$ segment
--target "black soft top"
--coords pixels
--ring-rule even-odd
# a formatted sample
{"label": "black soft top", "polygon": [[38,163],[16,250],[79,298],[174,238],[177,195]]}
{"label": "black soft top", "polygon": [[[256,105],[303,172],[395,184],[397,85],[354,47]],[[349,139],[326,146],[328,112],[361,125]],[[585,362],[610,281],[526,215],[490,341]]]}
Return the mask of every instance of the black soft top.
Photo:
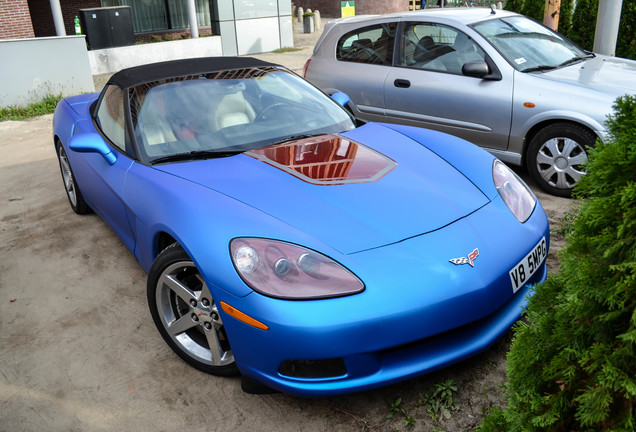
{"label": "black soft top", "polygon": [[143,65],[124,69],[112,75],[107,84],[113,84],[122,88],[126,88],[150,82],[183,76],[217,72],[226,70],[239,69],[262,67],[273,67],[278,65],[249,57],[202,57],[162,62]]}

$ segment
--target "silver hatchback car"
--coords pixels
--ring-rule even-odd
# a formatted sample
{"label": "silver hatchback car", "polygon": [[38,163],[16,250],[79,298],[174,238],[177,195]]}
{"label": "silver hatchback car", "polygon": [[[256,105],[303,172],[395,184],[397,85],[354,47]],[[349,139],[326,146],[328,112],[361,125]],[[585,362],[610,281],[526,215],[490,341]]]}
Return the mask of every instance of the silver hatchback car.
{"label": "silver hatchback car", "polygon": [[526,17],[512,12],[485,8],[449,8],[376,16],[357,16],[328,22],[305,68],[305,77],[328,93],[346,92],[353,101],[349,106],[355,116],[361,119],[426,127],[458,136],[483,147],[505,162],[515,165],[525,165],[532,176],[543,189],[555,195],[569,196],[578,179],[585,173],[586,150],[606,134],[604,123],[617,96],[636,93],[636,61],[588,53],[561,35]]}

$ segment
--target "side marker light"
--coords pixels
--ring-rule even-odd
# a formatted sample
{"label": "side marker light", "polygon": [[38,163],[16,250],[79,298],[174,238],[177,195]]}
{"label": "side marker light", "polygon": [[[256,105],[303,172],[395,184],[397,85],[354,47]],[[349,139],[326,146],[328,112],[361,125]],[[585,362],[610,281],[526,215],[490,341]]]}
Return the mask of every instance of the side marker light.
{"label": "side marker light", "polygon": [[263,330],[269,330],[268,326],[238,310],[233,307],[222,301],[221,300],[220,304],[224,312],[240,321],[245,323],[256,328]]}

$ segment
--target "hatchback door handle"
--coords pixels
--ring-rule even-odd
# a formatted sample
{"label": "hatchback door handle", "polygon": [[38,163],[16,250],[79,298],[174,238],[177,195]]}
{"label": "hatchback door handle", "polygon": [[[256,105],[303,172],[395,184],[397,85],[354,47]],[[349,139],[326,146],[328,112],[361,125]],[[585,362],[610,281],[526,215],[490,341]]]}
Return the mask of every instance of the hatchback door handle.
{"label": "hatchback door handle", "polygon": [[403,79],[396,79],[394,82],[395,87],[402,88],[409,88],[411,84],[410,81]]}

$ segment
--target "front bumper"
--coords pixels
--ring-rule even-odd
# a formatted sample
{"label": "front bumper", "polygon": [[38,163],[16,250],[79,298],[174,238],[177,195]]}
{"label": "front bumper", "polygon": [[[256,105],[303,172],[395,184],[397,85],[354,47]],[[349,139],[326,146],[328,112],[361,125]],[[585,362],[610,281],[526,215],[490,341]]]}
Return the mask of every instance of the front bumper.
{"label": "front bumper", "polygon": [[[539,203],[526,224],[520,224],[509,211],[503,212],[501,199],[496,200],[469,216],[440,230],[384,247],[337,258],[366,283],[366,290],[359,294],[341,298],[305,301],[292,301],[268,298],[254,293],[242,298],[233,297],[220,289],[220,299],[269,326],[267,331],[256,329],[227,316],[223,318],[238,367],[246,377],[282,392],[303,396],[328,396],[360,391],[409,379],[455,363],[483,351],[496,341],[520,317],[532,285],[547,278],[545,260],[531,279],[516,292],[512,290],[509,272],[544,236],[549,241],[548,219]],[[470,253],[476,247],[480,252],[473,266],[452,264],[448,260]]]}

